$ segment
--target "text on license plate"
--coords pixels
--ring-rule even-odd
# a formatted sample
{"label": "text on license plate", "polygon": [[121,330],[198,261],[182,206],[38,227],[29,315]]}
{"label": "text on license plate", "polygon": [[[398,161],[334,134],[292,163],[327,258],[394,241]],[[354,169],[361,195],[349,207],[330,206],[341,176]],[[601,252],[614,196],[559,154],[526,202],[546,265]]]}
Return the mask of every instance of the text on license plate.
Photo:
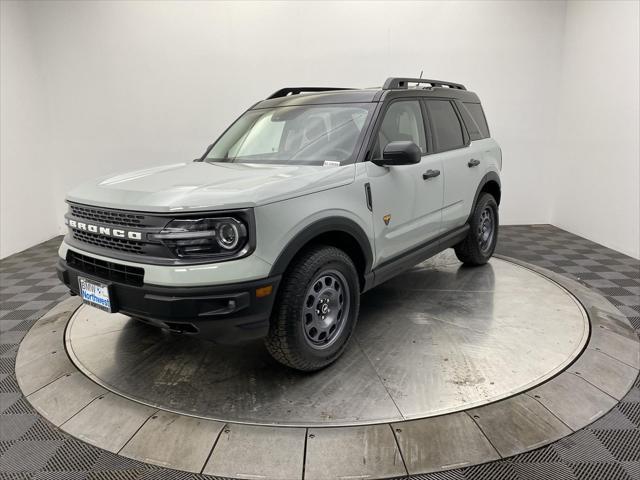
{"label": "text on license plate", "polygon": [[108,285],[93,281],[83,277],[78,277],[81,298],[86,303],[103,310],[110,312],[112,311],[111,300],[109,294]]}

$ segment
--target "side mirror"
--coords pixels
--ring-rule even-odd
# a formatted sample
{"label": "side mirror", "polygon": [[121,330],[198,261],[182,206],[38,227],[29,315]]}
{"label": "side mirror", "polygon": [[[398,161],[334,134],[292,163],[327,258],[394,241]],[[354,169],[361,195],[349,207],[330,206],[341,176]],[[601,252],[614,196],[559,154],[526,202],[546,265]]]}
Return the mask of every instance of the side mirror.
{"label": "side mirror", "polygon": [[395,141],[387,144],[383,152],[383,159],[373,160],[373,163],[380,166],[392,166],[416,164],[420,162],[422,154],[420,149],[413,141]]}

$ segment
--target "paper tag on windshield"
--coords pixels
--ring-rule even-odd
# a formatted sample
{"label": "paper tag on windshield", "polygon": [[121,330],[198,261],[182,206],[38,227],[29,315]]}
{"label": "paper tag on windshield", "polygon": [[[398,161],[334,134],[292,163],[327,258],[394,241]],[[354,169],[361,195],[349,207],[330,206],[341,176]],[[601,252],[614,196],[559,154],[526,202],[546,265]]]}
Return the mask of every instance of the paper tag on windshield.
{"label": "paper tag on windshield", "polygon": [[323,166],[326,167],[338,167],[340,166],[340,162],[338,161],[324,161]]}

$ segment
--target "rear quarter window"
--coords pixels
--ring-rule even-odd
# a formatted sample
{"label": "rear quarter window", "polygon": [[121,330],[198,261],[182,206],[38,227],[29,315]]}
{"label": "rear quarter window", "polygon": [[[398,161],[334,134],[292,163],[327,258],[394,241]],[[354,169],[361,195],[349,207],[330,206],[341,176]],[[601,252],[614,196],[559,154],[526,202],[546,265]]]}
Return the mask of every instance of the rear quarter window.
{"label": "rear quarter window", "polygon": [[[468,129],[472,140],[476,140],[490,137],[489,129],[483,109],[480,103],[462,103],[463,107],[461,112],[464,118],[467,112],[473,121],[479,132],[475,135],[479,137],[475,139],[472,130],[475,128],[471,125],[467,124]],[[467,123],[466,118],[465,119],[465,123]],[[466,113],[463,111],[466,110]]]}

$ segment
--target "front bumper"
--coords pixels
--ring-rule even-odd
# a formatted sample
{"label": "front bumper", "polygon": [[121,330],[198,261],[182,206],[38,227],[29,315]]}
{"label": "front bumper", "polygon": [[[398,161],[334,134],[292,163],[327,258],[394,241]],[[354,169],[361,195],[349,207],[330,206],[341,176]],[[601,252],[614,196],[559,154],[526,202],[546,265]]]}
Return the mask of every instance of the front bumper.
{"label": "front bumper", "polygon": [[[264,337],[268,331],[271,312],[281,276],[227,285],[188,287],[159,286],[146,284],[138,286],[102,278],[98,275],[82,271],[67,263],[65,259],[60,258],[57,267],[58,278],[75,294],[79,294],[78,275],[109,284],[113,310],[143,320],[156,326],[184,333],[198,334],[209,340],[224,344],[237,344]],[[270,285],[273,289],[269,295],[258,297],[256,290]]]}

